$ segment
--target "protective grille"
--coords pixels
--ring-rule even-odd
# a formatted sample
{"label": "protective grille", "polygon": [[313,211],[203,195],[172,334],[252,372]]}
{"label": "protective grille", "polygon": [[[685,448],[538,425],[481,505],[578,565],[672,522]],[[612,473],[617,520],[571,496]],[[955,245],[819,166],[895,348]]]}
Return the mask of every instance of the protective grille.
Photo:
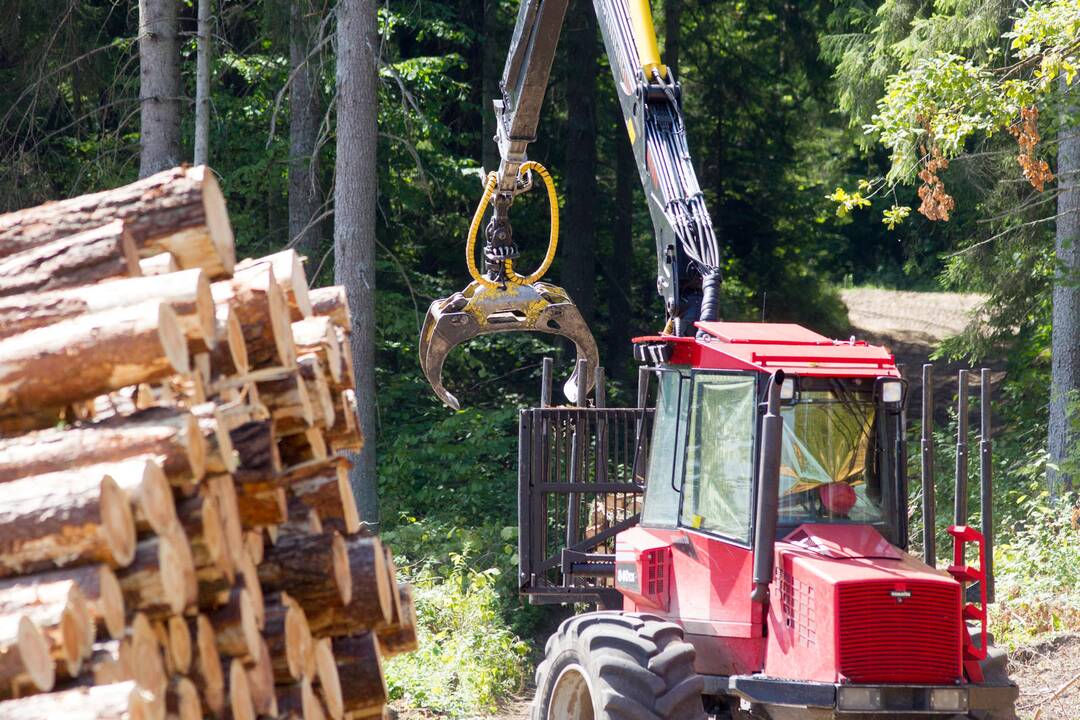
{"label": "protective grille", "polygon": [[667,548],[644,552],[643,561],[647,567],[647,576],[645,590],[646,595],[655,597],[665,592],[667,573]]}
{"label": "protective grille", "polygon": [[961,676],[961,640],[960,585],[951,583],[882,581],[839,585],[838,599],[839,672],[853,682],[950,683]]}
{"label": "protective grille", "polygon": [[814,588],[791,574],[778,568],[777,575],[780,584],[782,613],[786,626],[792,629],[795,642],[807,648],[812,648],[817,646],[816,623],[816,613]]}

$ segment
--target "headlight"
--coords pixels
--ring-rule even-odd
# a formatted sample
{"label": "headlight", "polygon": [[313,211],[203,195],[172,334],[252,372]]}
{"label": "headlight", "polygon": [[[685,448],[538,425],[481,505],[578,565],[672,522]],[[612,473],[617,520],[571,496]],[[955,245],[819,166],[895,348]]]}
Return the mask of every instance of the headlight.
{"label": "headlight", "polygon": [[900,403],[903,397],[903,384],[898,381],[886,381],[881,383],[881,398],[884,403],[891,404]]}
{"label": "headlight", "polygon": [[870,687],[839,687],[837,697],[837,705],[839,710],[852,711],[876,710],[881,708],[882,704],[881,689]]}
{"label": "headlight", "polygon": [[960,688],[936,688],[931,691],[930,700],[930,705],[932,710],[937,710],[959,712],[963,712],[967,710],[968,704],[967,690]]}

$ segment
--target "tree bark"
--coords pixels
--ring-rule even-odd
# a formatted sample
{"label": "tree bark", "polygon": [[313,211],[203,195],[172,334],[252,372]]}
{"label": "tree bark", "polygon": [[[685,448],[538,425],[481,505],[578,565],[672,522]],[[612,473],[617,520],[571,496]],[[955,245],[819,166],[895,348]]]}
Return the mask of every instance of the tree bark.
{"label": "tree bark", "polygon": [[317,220],[323,199],[316,146],[321,118],[318,73],[318,52],[314,49],[320,39],[315,36],[320,17],[310,0],[298,0],[290,3],[289,41],[291,80],[289,92],[290,105],[288,199],[290,241],[302,255],[318,260],[322,253],[322,223]]}
{"label": "tree bark", "polygon": [[370,441],[353,460],[351,479],[362,519],[378,525],[378,506],[375,443],[377,420],[375,386],[375,239],[377,184],[376,160],[377,144],[377,84],[378,44],[376,28],[376,10],[373,0],[342,0],[338,5],[336,82],[338,91],[335,202],[335,282],[347,288],[350,311],[357,324],[351,335],[352,353],[358,372],[357,397],[361,430]]}
{"label": "tree bark", "polygon": [[259,646],[262,640],[251,595],[241,584],[231,590],[226,604],[206,614],[215,632],[218,652],[223,656],[237,658],[252,662],[259,652]]}
{"label": "tree bark", "polygon": [[353,582],[350,565],[351,559],[343,538],[336,533],[317,536],[297,536],[280,538],[278,544],[268,549],[263,562],[257,568],[259,579],[265,591],[276,592],[284,591],[297,601],[308,615],[327,607],[345,607],[352,598]]}
{"label": "tree bark", "polygon": [[311,289],[309,293],[309,297],[312,304],[313,316],[327,317],[336,326],[348,333],[352,331],[353,323],[345,287],[338,285]]}
{"label": "tree bark", "polygon": [[110,476],[86,475],[67,478],[68,482],[49,482],[39,476],[6,483],[2,486],[3,500],[0,508],[0,577],[4,577],[73,564],[89,562],[104,562],[118,568],[131,563],[135,539],[135,528],[128,497]]}
{"label": "tree bark", "polygon": [[302,433],[296,433],[278,438],[278,451],[284,467],[289,467],[314,461],[322,461],[328,457],[328,449],[322,432],[317,428],[310,428]]}
{"label": "tree bark", "polygon": [[375,634],[370,632],[350,637],[337,638],[332,641],[333,657],[337,666],[340,683],[342,705],[345,712],[374,711],[386,704],[388,697],[387,687],[383,675],[379,644]]}
{"label": "tree bark", "polygon": [[185,410],[156,406],[130,415],[118,415],[99,422],[60,429],[52,428],[0,440],[0,482],[6,482],[27,476],[55,472],[74,467],[124,460],[146,455],[155,456],[167,476],[195,480],[201,479],[205,468],[206,446],[195,417]]}
{"label": "tree bark", "polygon": [[298,682],[288,685],[280,685],[277,688],[280,718],[292,720],[326,720],[326,715],[321,702],[316,694],[310,677],[305,676]]}
{"label": "tree bark", "polygon": [[310,628],[315,637],[338,636],[385,627],[391,619],[393,606],[392,587],[387,573],[382,546],[377,537],[363,537],[356,535],[347,539],[347,550],[350,569],[349,602],[343,606],[323,603],[320,607],[305,606]]}
{"label": "tree bark", "polygon": [[6,257],[71,235],[101,227],[103,218],[124,221],[124,229],[131,233],[138,255],[145,259],[168,251],[182,269],[201,267],[213,278],[231,275],[235,262],[234,238],[221,190],[212,173],[205,166],[173,168],[122,187],[59,201],[0,215],[0,257]]}
{"label": "tree bark", "polygon": [[177,0],[139,0],[140,109],[140,177],[145,177],[180,164],[180,104],[181,100],[177,11]]}
{"label": "tree bark", "polygon": [[[131,233],[127,231],[122,221],[114,221],[100,227],[57,239],[45,244],[26,248],[23,252],[9,255],[0,260],[0,297],[17,296],[22,293],[41,292],[90,284],[109,279],[138,276],[141,272]],[[15,334],[5,326],[4,336]]]}
{"label": "tree bark", "polygon": [[322,462],[312,462],[292,473],[287,474],[283,479],[289,491],[306,506],[318,512],[321,521],[340,520],[347,535],[351,535],[360,529],[360,519],[352,499],[352,490],[348,480],[348,461],[339,455]]}
{"label": "tree bark", "polygon": [[570,0],[565,29],[567,49],[566,95],[567,99],[567,126],[565,162],[566,178],[563,194],[566,199],[563,226],[562,283],[587,323],[593,320],[596,270],[595,245],[596,125],[597,27],[591,0]]}
{"label": "tree bark", "polygon": [[[1074,488],[1074,479],[1063,464],[1070,460],[1076,460],[1077,420],[1070,416],[1070,408],[1080,401],[1080,325],[1080,126],[1072,122],[1061,128],[1057,154],[1059,188],[1055,242],[1056,266],[1053,291],[1051,354],[1051,394],[1049,408],[1049,461],[1060,469],[1048,468],[1047,479],[1051,496],[1057,496]],[[1066,104],[1072,109],[1079,103],[1062,78],[1061,85]],[[1073,110],[1068,116],[1076,117]]]}
{"label": "tree bark", "polygon": [[196,107],[194,150],[194,165],[207,165],[209,161],[210,88],[210,57],[212,45],[211,38],[211,0],[198,0],[197,31]]}

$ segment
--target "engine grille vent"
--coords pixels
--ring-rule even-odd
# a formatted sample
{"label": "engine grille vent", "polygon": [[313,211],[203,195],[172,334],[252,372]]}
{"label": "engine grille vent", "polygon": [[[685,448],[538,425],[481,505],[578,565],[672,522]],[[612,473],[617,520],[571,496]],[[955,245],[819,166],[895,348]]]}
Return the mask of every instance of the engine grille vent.
{"label": "engine grille vent", "polygon": [[817,646],[816,625],[816,613],[814,588],[786,571],[778,570],[781,599],[781,608],[785,625],[792,629],[794,642],[807,648],[812,648]]}
{"label": "engine grille vent", "polygon": [[667,556],[666,547],[644,553],[643,561],[647,569],[647,574],[645,586],[645,594],[651,596],[658,596],[665,592],[667,573],[667,565],[665,561]]}
{"label": "engine grille vent", "polygon": [[961,644],[960,585],[951,583],[885,581],[843,584],[838,587],[839,672],[853,682],[951,683],[962,675]]}

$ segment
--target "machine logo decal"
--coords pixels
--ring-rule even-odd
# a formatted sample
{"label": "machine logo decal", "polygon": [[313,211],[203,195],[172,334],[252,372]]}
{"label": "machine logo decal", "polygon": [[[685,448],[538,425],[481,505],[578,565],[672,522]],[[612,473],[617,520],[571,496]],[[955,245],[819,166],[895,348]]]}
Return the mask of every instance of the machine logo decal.
{"label": "machine logo decal", "polygon": [[912,594],[909,590],[903,589],[898,589],[890,592],[890,596],[894,598],[899,605],[906,599],[910,598]]}
{"label": "machine logo decal", "polygon": [[616,582],[619,587],[636,592],[640,592],[640,587],[637,570],[636,563],[630,562],[616,562]]}

